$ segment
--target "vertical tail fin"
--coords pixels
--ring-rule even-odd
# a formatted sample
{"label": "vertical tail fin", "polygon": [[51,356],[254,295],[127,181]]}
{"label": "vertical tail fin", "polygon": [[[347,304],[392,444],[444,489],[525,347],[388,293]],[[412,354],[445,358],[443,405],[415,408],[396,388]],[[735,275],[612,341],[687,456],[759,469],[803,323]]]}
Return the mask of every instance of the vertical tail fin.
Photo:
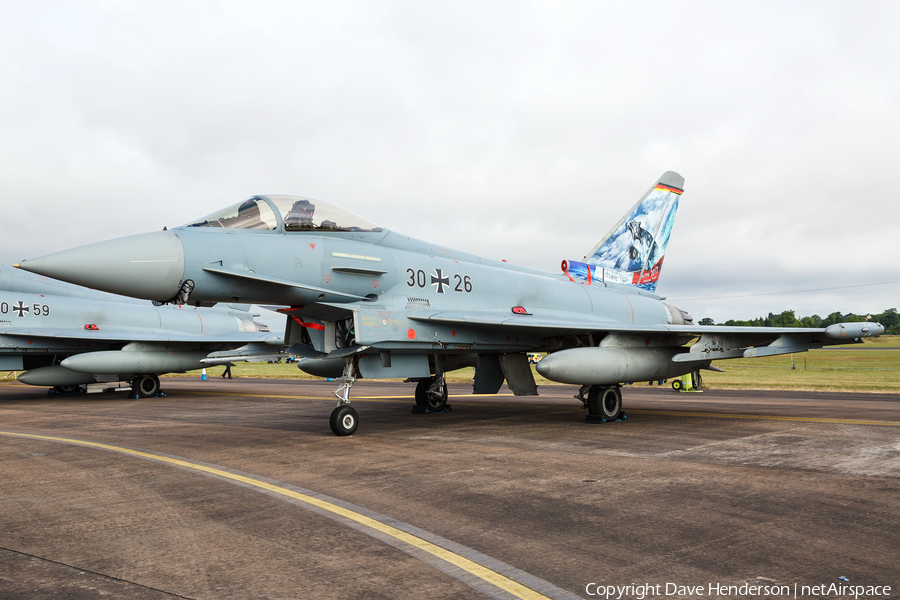
{"label": "vertical tail fin", "polygon": [[629,284],[654,292],[656,287],[679,202],[684,186],[684,178],[671,170],[662,175],[656,183],[584,258],[594,272],[593,279]]}

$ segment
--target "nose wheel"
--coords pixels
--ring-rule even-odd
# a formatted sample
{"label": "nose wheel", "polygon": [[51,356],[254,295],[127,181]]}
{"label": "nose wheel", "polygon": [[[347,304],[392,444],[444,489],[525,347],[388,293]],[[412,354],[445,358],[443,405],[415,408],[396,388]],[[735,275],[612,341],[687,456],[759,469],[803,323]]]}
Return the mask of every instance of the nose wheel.
{"label": "nose wheel", "polygon": [[341,404],[334,409],[330,418],[330,426],[333,433],[338,436],[347,436],[351,435],[356,431],[359,421],[358,415],[356,410],[348,404]]}

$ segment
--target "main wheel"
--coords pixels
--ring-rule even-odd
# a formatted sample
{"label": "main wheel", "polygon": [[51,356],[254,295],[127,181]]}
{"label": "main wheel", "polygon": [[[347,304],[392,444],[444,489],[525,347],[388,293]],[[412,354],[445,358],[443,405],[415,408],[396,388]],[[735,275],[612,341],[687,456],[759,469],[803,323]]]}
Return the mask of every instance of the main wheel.
{"label": "main wheel", "polygon": [[445,381],[442,380],[440,387],[436,390],[430,388],[426,393],[426,408],[433,412],[441,412],[446,408],[448,397],[448,390]]}
{"label": "main wheel", "polygon": [[430,388],[435,384],[435,377],[431,377],[426,379],[420,379],[417,384],[415,396],[416,403],[418,407],[434,412],[440,412],[444,410],[447,404],[448,396],[448,390],[445,382],[439,391],[432,391]]}
{"label": "main wheel", "polygon": [[416,404],[419,408],[428,409],[427,391],[434,379],[429,377],[424,379],[419,379],[416,386],[415,395],[415,400]]}
{"label": "main wheel", "polygon": [[622,406],[621,390],[617,387],[604,387],[591,385],[588,395],[588,409],[589,415],[596,417],[602,417],[602,419],[607,421],[616,420],[621,417]]}
{"label": "main wheel", "polygon": [[696,371],[691,373],[692,379],[692,384],[693,388],[697,390],[701,389],[702,385],[702,377],[699,372]]}
{"label": "main wheel", "polygon": [[599,405],[601,395],[603,388],[597,385],[591,385],[588,390],[587,403],[588,414],[592,416],[601,416]]}
{"label": "main wheel", "polygon": [[57,394],[72,394],[78,389],[79,385],[63,385],[61,386],[54,386],[53,388]]}
{"label": "main wheel", "polygon": [[347,404],[342,404],[334,409],[330,417],[330,427],[334,434],[338,436],[347,436],[351,435],[356,431],[359,421],[358,415],[354,408]]}
{"label": "main wheel", "polygon": [[154,375],[141,375],[139,376],[135,376],[132,380],[132,389],[138,397],[143,398],[154,397],[160,392],[160,385],[159,378]]}
{"label": "main wheel", "polygon": [[621,392],[618,387],[609,387],[604,390],[600,399],[600,408],[601,414],[606,421],[613,421],[619,419],[622,411],[622,401]]}

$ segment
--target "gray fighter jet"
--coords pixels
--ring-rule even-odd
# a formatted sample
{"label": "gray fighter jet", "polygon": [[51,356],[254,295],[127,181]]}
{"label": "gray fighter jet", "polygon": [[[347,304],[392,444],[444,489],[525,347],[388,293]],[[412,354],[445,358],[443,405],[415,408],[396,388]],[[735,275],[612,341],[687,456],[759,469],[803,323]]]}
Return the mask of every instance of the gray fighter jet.
{"label": "gray fighter jet", "polygon": [[312,374],[341,377],[330,427],[339,436],[355,432],[359,416],[349,404],[349,389],[357,378],[407,378],[417,382],[415,400],[422,410],[444,410],[447,396],[444,373],[468,365],[476,366],[474,393],[496,393],[505,380],[516,395],[537,394],[526,352],[550,352],[536,367],[549,380],[583,386],[589,421],[618,419],[622,410],[621,383],[671,378],[711,367],[712,360],[794,353],[882,333],[879,324],[849,323],[822,329],[714,327],[696,325],[689,314],[654,293],[685,180],[675,172],[666,172],[582,261],[563,261],[562,273],[556,274],[475,256],[398,234],[333,205],[313,199],[286,195],[257,196],[178,228],[102,242],[20,263],[23,269],[99,289],[148,299],[205,305],[223,301],[281,305],[288,316],[285,339],[292,352],[306,356],[299,366]]}
{"label": "gray fighter jet", "polygon": [[270,334],[266,325],[255,321],[242,307],[200,308],[181,306],[155,306],[147,302],[87,289],[0,266],[0,371],[26,371],[16,378],[26,384],[54,387],[58,393],[71,393],[78,389],[106,388],[109,382],[129,381],[136,396],[147,397],[158,395],[160,389],[159,374],[181,372],[224,362],[278,355],[283,338]]}

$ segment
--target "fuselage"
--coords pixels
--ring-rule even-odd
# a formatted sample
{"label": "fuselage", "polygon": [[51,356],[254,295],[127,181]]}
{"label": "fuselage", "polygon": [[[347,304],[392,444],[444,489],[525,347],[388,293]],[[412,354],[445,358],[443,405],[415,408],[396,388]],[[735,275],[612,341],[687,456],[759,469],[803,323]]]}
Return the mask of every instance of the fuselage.
{"label": "fuselage", "polygon": [[[610,323],[660,325],[676,323],[672,310],[650,292],[627,284],[575,281],[561,273],[556,274],[480,257],[392,232],[333,205],[299,196],[257,196],[182,227],[94,244],[25,262],[24,268],[98,289],[155,300],[202,305],[229,302],[284,305],[298,322],[314,324],[309,333],[315,343],[321,329],[351,316],[356,343],[386,347],[399,344],[412,353],[431,348],[444,351],[491,350],[499,352],[558,349],[566,346],[537,330],[516,336],[495,328],[445,326],[415,318],[428,311],[472,311],[484,315],[540,314],[542,318],[583,318]],[[319,349],[332,351],[330,331]]]}
{"label": "fuselage", "polygon": [[[580,314],[614,322],[654,324],[670,323],[667,310],[657,296],[636,288],[597,281],[590,285],[571,281],[567,277],[463,253],[388,231],[359,233],[338,232],[321,235],[311,232],[242,231],[238,234],[226,229],[198,229],[185,227],[171,230],[185,248],[183,280],[193,280],[192,302],[230,301],[256,303],[277,303],[301,308],[320,302],[353,306],[360,326],[365,321],[369,327],[358,327],[357,341],[368,345],[416,341],[449,344],[462,342],[452,329],[411,322],[405,316],[412,311],[473,311],[512,314],[515,308],[528,313],[539,310],[543,316]],[[318,289],[312,290],[226,276],[217,271],[207,271],[208,266],[233,272],[264,276],[305,284]],[[539,350],[539,337],[522,344]],[[501,346],[510,341],[505,334],[492,341]],[[478,343],[490,343],[490,332],[484,331]]]}
{"label": "fuselage", "polygon": [[[148,367],[146,371],[114,365],[110,358],[126,356],[132,358],[152,352],[156,356],[174,357],[180,354],[194,359],[187,368],[198,368],[197,359],[223,347],[223,341],[216,341],[217,336],[233,337],[234,332],[251,333],[263,330],[248,314],[238,317],[238,311],[201,309],[188,306],[154,306],[150,302],[120,297],[43,278],[0,266],[0,370],[29,370],[55,366],[53,378],[64,372],[58,367],[66,358],[89,353],[95,364],[79,373],[110,375],[109,380],[124,379],[136,373],[159,373],[182,369],[159,369]],[[56,385],[51,377],[45,385]]]}
{"label": "fuselage", "polygon": [[[438,246],[387,231],[377,234],[344,234],[318,235],[310,233],[242,232],[240,236],[221,230],[192,230],[179,228],[172,230],[187,249],[183,277],[193,279],[196,285],[190,301],[221,301],[226,298],[242,302],[274,302],[269,292],[260,290],[260,284],[222,286],[222,278],[202,270],[212,264],[253,271],[358,296],[425,296],[447,308],[473,305],[502,307],[531,306],[592,314],[630,322],[664,318],[664,311],[653,294],[627,286],[598,282],[590,286],[570,281],[564,276],[484,258]],[[308,304],[322,300],[315,294],[298,291],[292,294],[282,291],[282,299]],[[342,301],[336,297],[328,301]]]}

